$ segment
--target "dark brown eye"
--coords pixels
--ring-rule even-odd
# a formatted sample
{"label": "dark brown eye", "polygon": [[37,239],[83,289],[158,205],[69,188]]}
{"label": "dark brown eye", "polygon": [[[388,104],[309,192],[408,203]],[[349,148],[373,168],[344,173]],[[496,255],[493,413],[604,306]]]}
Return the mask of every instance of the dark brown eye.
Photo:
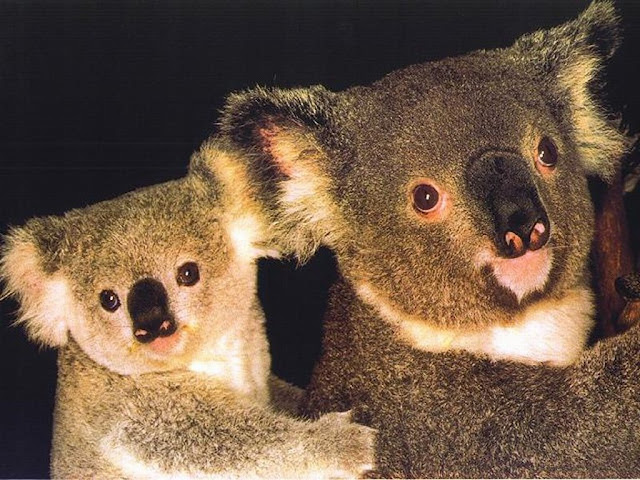
{"label": "dark brown eye", "polygon": [[548,137],[544,137],[540,142],[538,146],[537,153],[537,161],[541,166],[552,169],[556,166],[558,159],[557,149],[555,145]]}
{"label": "dark brown eye", "polygon": [[116,293],[111,290],[103,290],[99,296],[101,305],[106,311],[113,312],[117,310],[120,306],[120,302],[119,298]]}
{"label": "dark brown eye", "polygon": [[179,285],[184,286],[192,286],[196,284],[199,280],[199,272],[198,265],[194,262],[187,262],[178,268],[177,273],[176,280]]}
{"label": "dark brown eye", "polygon": [[429,184],[420,184],[415,187],[413,191],[413,205],[416,210],[421,213],[429,213],[435,210],[439,203],[440,197],[438,190],[433,186]]}

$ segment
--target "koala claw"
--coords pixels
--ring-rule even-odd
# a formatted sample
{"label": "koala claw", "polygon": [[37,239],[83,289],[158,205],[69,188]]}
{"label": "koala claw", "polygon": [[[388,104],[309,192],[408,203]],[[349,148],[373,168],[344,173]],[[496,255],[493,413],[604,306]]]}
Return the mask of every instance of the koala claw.
{"label": "koala claw", "polygon": [[615,282],[615,286],[618,293],[624,298],[628,300],[640,300],[640,273],[633,273],[617,278]]}
{"label": "koala claw", "polygon": [[354,412],[350,411],[336,412],[323,415],[318,421],[326,431],[332,434],[329,440],[332,448],[336,453],[335,457],[337,461],[335,467],[329,478],[343,479],[348,478],[360,478],[375,468],[375,443],[377,430],[354,422],[352,416]]}
{"label": "koala claw", "polygon": [[626,301],[626,305],[620,314],[618,320],[618,324],[624,328],[628,328],[640,322],[640,273],[636,272],[617,278],[615,282],[615,287],[620,296]]}

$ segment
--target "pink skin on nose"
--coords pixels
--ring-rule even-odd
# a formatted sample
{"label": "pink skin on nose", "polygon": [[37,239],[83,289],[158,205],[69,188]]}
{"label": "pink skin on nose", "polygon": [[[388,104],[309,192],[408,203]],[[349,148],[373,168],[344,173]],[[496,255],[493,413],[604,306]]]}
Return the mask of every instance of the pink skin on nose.
{"label": "pink skin on nose", "polygon": [[505,240],[515,254],[514,258],[505,258],[496,254],[495,249],[490,247],[480,251],[476,257],[475,262],[477,266],[490,265],[493,271],[493,275],[500,285],[512,291],[519,301],[527,294],[537,290],[541,290],[545,285],[552,267],[553,254],[550,248],[543,248],[546,244],[549,237],[548,228],[541,222],[537,222],[531,230],[528,249],[521,237],[510,231],[505,234]]}
{"label": "pink skin on nose", "polygon": [[175,347],[179,340],[180,334],[178,332],[166,337],[159,337],[155,339],[148,345],[150,349],[159,354],[165,354],[171,351]]}
{"label": "pink skin on nose", "polygon": [[[160,336],[156,338],[150,343],[148,344],[149,348],[156,353],[163,354],[169,352],[177,343],[180,336],[177,331],[168,336]],[[160,331],[167,331],[171,327],[171,323],[168,321],[164,321],[160,327]],[[145,329],[137,329],[134,333],[135,336],[142,336],[148,333]]]}
{"label": "pink skin on nose", "polygon": [[529,248],[531,250],[537,250],[541,248],[543,244],[543,236],[546,231],[546,228],[544,224],[538,221],[534,226],[530,235]]}
{"label": "pink skin on nose", "polygon": [[506,243],[511,247],[515,255],[522,255],[526,248],[525,247],[523,241],[520,236],[513,232],[509,231],[505,234]]}
{"label": "pink skin on nose", "polygon": [[509,259],[494,257],[491,263],[495,277],[500,284],[514,292],[520,300],[525,294],[542,288],[548,279],[548,275],[551,269],[552,257],[548,249],[539,249],[535,251],[528,251],[520,257]]}

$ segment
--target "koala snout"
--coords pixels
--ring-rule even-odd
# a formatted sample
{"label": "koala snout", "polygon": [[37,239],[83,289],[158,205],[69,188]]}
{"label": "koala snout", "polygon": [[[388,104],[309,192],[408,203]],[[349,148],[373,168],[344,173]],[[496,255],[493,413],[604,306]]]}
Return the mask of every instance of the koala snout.
{"label": "koala snout", "polygon": [[472,195],[479,203],[482,209],[488,210],[489,216],[493,221],[493,240],[499,254],[507,258],[515,258],[523,255],[529,250],[533,251],[542,248],[549,240],[551,231],[549,218],[541,200],[533,178],[533,174],[524,160],[515,156],[503,155],[491,155],[480,158],[471,165],[467,172],[467,185]]}
{"label": "koala snout", "polygon": [[546,211],[542,206],[534,186],[526,186],[521,190],[513,191],[509,194],[499,190],[497,194],[492,200],[492,211],[494,219],[495,233],[495,243],[499,253],[508,258],[515,258],[523,255],[529,250],[534,251],[543,247],[550,238],[550,224]]}
{"label": "koala snout", "polygon": [[132,322],[133,333],[136,340],[142,343],[148,343],[156,338],[169,336],[175,332],[177,327],[174,317],[169,310],[167,293],[162,283],[152,278],[145,278],[136,282],[129,293],[127,302],[127,306]]}

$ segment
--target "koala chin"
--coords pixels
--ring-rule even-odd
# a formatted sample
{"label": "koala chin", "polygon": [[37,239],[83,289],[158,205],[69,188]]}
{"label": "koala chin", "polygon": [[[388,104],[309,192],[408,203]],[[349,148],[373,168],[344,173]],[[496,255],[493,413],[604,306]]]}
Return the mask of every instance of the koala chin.
{"label": "koala chin", "polygon": [[369,86],[354,87],[335,94],[319,86],[289,90],[258,88],[230,96],[221,122],[224,134],[252,152],[254,181],[263,185],[269,207],[280,212],[279,224],[289,248],[304,260],[322,243],[336,251],[340,272],[362,301],[393,326],[397,336],[414,347],[428,351],[465,350],[492,358],[559,365],[572,364],[584,348],[593,323],[594,310],[588,263],[594,228],[594,213],[588,186],[589,176],[610,179],[629,142],[608,120],[592,88],[605,61],[612,56],[619,42],[615,12],[608,2],[596,2],[577,19],[557,28],[525,35],[508,48],[473,52],[464,56],[415,65],[393,72]]}
{"label": "koala chin", "polygon": [[296,420],[285,412],[300,395],[284,382],[269,377],[270,361],[263,316],[256,294],[256,257],[274,253],[265,247],[271,239],[266,215],[258,206],[248,179],[234,153],[210,141],[193,156],[189,174],[181,179],[135,191],[118,198],[56,216],[36,218],[8,233],[2,252],[1,271],[7,294],[16,296],[21,306],[18,323],[23,324],[32,340],[59,349],[51,472],[55,478],[173,478],[177,477],[220,478],[311,478],[356,477],[373,466],[374,430],[351,422],[350,413],[330,413],[315,422]]}

